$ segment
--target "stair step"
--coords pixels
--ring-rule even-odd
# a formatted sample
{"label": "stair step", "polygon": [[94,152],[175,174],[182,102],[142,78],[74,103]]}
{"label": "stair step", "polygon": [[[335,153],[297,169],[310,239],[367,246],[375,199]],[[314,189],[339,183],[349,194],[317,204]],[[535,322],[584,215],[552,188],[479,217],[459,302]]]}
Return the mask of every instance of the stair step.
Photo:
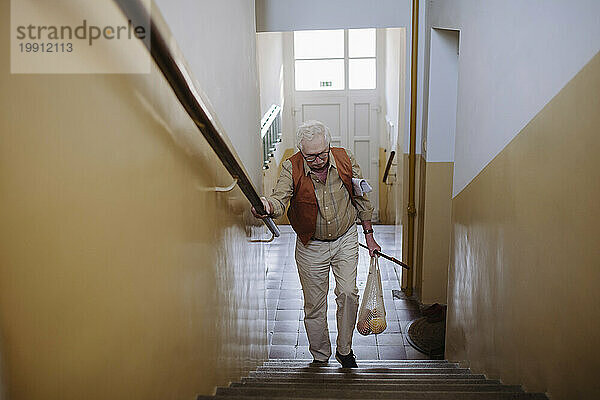
{"label": "stair step", "polygon": [[[417,359],[409,360],[365,360],[361,359],[356,362],[367,364],[402,364],[406,363],[417,364],[447,364],[451,362],[444,360],[421,360]],[[312,359],[271,359],[264,362],[264,365],[277,364],[277,365],[286,364],[306,364],[312,362]],[[332,358],[328,361],[332,362],[336,362],[334,358]]]}
{"label": "stair step", "polygon": [[[379,369],[396,368],[461,368],[457,363],[429,363],[425,364],[421,363],[365,363],[359,360],[357,363],[360,369],[366,369],[379,368]],[[293,363],[278,364],[272,363],[264,364],[257,368],[262,369],[280,369],[299,368],[306,369],[308,368],[313,369],[336,368],[340,368],[340,364],[336,362],[332,362],[322,365],[317,365],[309,363],[303,363],[291,364]]]}
{"label": "stair step", "polygon": [[[433,373],[433,371],[443,371],[443,373],[466,373],[463,371],[469,371],[469,368],[451,367],[444,367],[440,368],[435,366],[427,367],[418,366],[414,367],[407,366],[381,367],[380,366],[364,367],[360,367],[352,370],[355,371],[364,371],[373,373],[378,372],[382,373],[416,371],[415,373]],[[289,367],[261,366],[257,367],[257,371],[278,371],[289,372],[293,371],[302,372],[327,372],[336,371],[342,369],[341,365],[321,366]]]}
{"label": "stair step", "polygon": [[348,372],[342,369],[332,372],[250,372],[248,377],[273,378],[307,378],[317,380],[325,378],[350,379],[429,379],[478,379],[484,376],[480,374],[462,373],[433,372],[429,373],[416,373],[413,371],[402,373],[372,373],[356,371]]}
{"label": "stair step", "polygon": [[296,374],[300,373],[309,374],[323,374],[340,372],[356,374],[362,374],[366,373],[373,374],[448,374],[469,374],[470,370],[467,368],[405,368],[378,368],[376,367],[368,369],[356,368],[358,369],[344,369],[340,367],[310,368],[272,368],[258,367],[256,373],[280,373]]}
{"label": "stair step", "polygon": [[287,393],[300,390],[304,392],[317,391],[328,392],[332,390],[347,392],[358,392],[371,391],[375,392],[434,391],[454,391],[475,392],[479,391],[506,392],[522,392],[521,386],[503,385],[499,383],[491,383],[484,381],[477,383],[451,383],[442,381],[437,383],[430,382],[408,383],[405,382],[396,384],[373,382],[368,385],[361,383],[296,383],[281,383],[277,384],[270,382],[234,383],[230,384],[229,388],[243,389],[245,394],[247,389],[254,388],[258,390],[267,389],[270,391],[282,391]]}
{"label": "stair step", "polygon": [[[396,362],[400,363],[405,362],[428,363],[432,362],[435,363],[439,363],[450,362],[447,360],[440,360],[418,359],[404,359],[388,360],[368,359],[364,359],[363,362],[372,363],[376,363],[387,362],[391,363]],[[287,363],[306,362],[310,362],[313,360],[309,358],[305,358],[303,359],[269,359],[264,362],[267,363]]]}
{"label": "stair step", "polygon": [[266,397],[280,396],[293,397],[322,397],[367,398],[395,398],[400,392],[455,392],[505,392],[522,393],[521,387],[517,386],[487,385],[486,384],[476,385],[440,385],[399,385],[395,389],[389,385],[382,388],[368,386],[359,388],[353,387],[344,389],[343,385],[330,388],[325,387],[321,388],[293,387],[272,387],[268,386],[262,387],[249,386],[239,387],[221,387],[217,389],[216,395],[262,395]]}
{"label": "stair step", "polygon": [[368,398],[365,396],[371,396],[371,398],[383,398],[409,400],[548,400],[546,396],[542,393],[522,393],[500,392],[407,392],[403,392],[383,393],[386,397],[381,397],[379,392],[360,392],[360,397],[350,397],[344,396],[340,398],[328,393],[324,393],[319,397],[298,396],[292,397],[284,394],[272,396],[269,396],[262,393],[255,396],[251,395],[235,393],[228,395],[204,396],[198,396],[196,400],[215,399],[230,399],[245,400],[268,399],[307,400],[321,400],[347,398]]}
{"label": "stair step", "polygon": [[324,366],[311,365],[311,360],[284,359],[286,360],[269,360],[238,382],[233,382],[227,387],[218,387],[215,396],[198,396],[197,400],[210,399],[221,399],[254,400],[259,399],[302,400],[351,399],[366,399],[443,400],[548,400],[544,393],[524,393],[520,386],[512,385],[503,385],[497,380],[490,380],[481,374],[472,374],[469,368],[461,368],[459,364],[445,360],[358,360],[359,368],[353,369],[344,369],[332,360]]}
{"label": "stair step", "polygon": [[256,378],[248,377],[240,379],[242,384],[248,384],[261,382],[279,384],[294,384],[298,383],[319,384],[337,384],[347,380],[347,384],[359,384],[361,385],[377,383],[390,384],[422,384],[430,383],[434,384],[443,383],[463,383],[474,384],[481,383],[500,384],[499,380],[488,380],[482,376],[478,378],[469,379],[465,379],[466,376],[461,376],[445,379],[435,379],[435,377],[425,379],[421,378],[417,379],[384,379],[378,380],[358,378],[342,379],[338,377],[330,378],[322,378],[318,379],[312,378]]}

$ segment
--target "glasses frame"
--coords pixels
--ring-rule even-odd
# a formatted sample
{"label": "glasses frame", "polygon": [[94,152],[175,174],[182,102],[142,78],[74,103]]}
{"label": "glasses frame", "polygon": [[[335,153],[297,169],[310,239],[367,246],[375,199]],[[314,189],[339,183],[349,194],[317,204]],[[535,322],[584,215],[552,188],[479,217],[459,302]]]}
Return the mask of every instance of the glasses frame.
{"label": "glasses frame", "polygon": [[330,145],[329,145],[327,150],[317,154],[308,155],[304,155],[303,151],[301,153],[304,159],[308,162],[312,162],[316,161],[317,157],[322,160],[326,160],[328,158],[330,150]]}

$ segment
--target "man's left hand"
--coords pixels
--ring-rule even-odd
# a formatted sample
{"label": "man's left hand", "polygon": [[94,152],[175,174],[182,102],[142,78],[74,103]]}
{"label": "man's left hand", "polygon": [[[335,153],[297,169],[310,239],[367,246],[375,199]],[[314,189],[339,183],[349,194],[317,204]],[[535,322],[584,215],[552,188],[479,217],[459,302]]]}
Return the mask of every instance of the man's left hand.
{"label": "man's left hand", "polygon": [[370,257],[374,257],[375,255],[375,250],[380,251],[381,251],[381,248],[377,243],[374,238],[373,234],[369,234],[365,236],[366,244],[369,250]]}

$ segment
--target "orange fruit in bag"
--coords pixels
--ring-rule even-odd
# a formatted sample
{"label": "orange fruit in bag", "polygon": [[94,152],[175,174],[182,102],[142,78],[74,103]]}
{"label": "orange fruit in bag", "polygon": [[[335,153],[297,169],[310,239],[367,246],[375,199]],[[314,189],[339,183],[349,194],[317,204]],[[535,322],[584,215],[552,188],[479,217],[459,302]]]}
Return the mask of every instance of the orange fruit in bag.
{"label": "orange fruit in bag", "polygon": [[369,325],[369,321],[365,320],[359,320],[357,323],[357,329],[359,333],[365,336],[369,335],[371,332],[371,326]]}
{"label": "orange fruit in bag", "polygon": [[373,333],[378,334],[382,332],[386,329],[387,326],[385,318],[374,318],[369,321],[369,323],[370,327],[373,332]]}

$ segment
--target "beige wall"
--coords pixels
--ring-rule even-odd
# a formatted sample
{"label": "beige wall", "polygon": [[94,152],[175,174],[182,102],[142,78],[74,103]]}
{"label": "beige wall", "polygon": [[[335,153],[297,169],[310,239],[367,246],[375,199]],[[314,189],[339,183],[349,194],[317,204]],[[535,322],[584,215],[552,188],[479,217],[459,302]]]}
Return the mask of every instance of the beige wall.
{"label": "beige wall", "polygon": [[0,400],[6,400],[6,387],[4,381],[4,370],[3,363],[4,357],[2,353],[3,343],[1,336],[0,339]]}
{"label": "beige wall", "polygon": [[426,175],[424,205],[422,271],[422,282],[421,301],[425,304],[439,303],[446,304],[447,298],[448,270],[451,232],[452,186],[453,162],[426,162]]}
{"label": "beige wall", "polygon": [[[403,269],[402,276],[402,287],[412,286],[414,296],[419,299],[421,298],[422,281],[422,239],[424,219],[424,205],[422,202],[423,194],[421,188],[421,182],[424,182],[424,169],[426,165],[424,158],[421,154],[415,154],[415,201],[416,213],[414,221],[413,260],[411,265],[409,264],[412,269],[412,285],[409,285],[407,271]],[[402,231],[401,235],[402,241],[402,260],[408,263],[408,214],[407,209],[409,202],[409,154],[405,153],[403,155],[402,171],[403,177],[401,210],[400,210],[402,217],[401,221]]]}
{"label": "beige wall", "polygon": [[[60,399],[194,399],[197,394],[211,394],[215,385],[226,385],[267,356],[263,253],[261,245],[249,244],[248,206],[237,188],[229,194],[215,193],[210,187],[229,184],[232,180],[181,108],[157,69],[146,75],[10,75],[8,56],[0,59],[0,278],[0,351],[4,385],[11,400]],[[9,37],[9,1],[0,2],[1,21],[0,50],[8,55]],[[259,164],[245,166],[255,176],[261,176]]]}
{"label": "beige wall", "polygon": [[600,96],[600,54],[597,54],[484,169],[453,201],[453,238],[449,290],[449,316],[446,344],[447,358],[454,360],[469,360],[472,370],[500,378],[506,383],[523,384],[526,390],[548,392],[552,399],[597,399],[600,395],[600,384],[596,376],[600,344],[600,316],[597,306],[600,302],[600,267],[598,256],[600,237],[600,157]]}
{"label": "beige wall", "polygon": [[423,254],[424,234],[425,210],[426,168],[427,164],[422,154],[416,154],[415,177],[415,202],[416,206],[415,227],[415,232],[416,238],[415,243],[414,262],[413,260],[414,272],[413,276],[414,280],[414,294],[419,300],[422,299],[423,277]]}
{"label": "beige wall", "polygon": [[[401,229],[401,234],[398,235],[399,228],[396,228],[396,237],[400,236],[402,240],[401,248],[402,252],[402,259],[404,262],[408,262],[407,258],[408,240],[407,229],[408,217],[407,210],[409,195],[408,191],[409,181],[409,155],[406,153],[402,153],[402,177],[401,181],[402,183],[399,187],[397,206],[396,210],[398,219],[397,226],[399,225]],[[401,288],[406,288],[408,283],[406,270],[403,270],[401,278]]]}
{"label": "beige wall", "polygon": [[[416,186],[415,201],[417,212],[415,219],[415,229],[413,282],[414,294],[421,303],[426,304],[438,303],[447,304],[448,267],[450,254],[453,162],[428,162],[420,155],[416,155]],[[403,220],[403,260],[407,260],[408,239],[406,222],[408,217],[406,207],[402,210]],[[408,182],[408,154],[404,154],[404,181]],[[404,204],[408,204],[408,184],[404,186],[403,200]],[[403,271],[403,288],[407,285],[407,275]]]}

